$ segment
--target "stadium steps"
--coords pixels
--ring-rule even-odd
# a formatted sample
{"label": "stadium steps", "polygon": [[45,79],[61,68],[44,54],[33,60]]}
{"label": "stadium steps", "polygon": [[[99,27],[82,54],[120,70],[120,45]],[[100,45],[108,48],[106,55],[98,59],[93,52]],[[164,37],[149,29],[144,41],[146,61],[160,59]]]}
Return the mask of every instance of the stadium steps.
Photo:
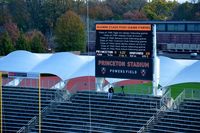
{"label": "stadium steps", "polygon": [[200,109],[200,100],[185,99],[179,106],[179,110],[166,111],[164,115],[158,122],[151,130],[150,132],[171,132],[184,132],[199,133],[200,131],[200,113],[199,115]]}
{"label": "stadium steps", "polygon": [[[160,103],[160,97],[156,97],[143,95],[131,95],[121,96],[114,94],[113,98],[110,102],[107,97],[107,93],[85,92],[79,92],[71,97],[71,103],[67,102],[60,103],[54,110],[43,119],[42,124],[42,131],[45,132],[57,132],[55,131],[62,132],[76,132],[84,133],[93,132],[110,133],[108,132],[124,133],[137,132],[149,119],[151,117],[155,114],[157,105]],[[38,132],[38,125],[31,131],[34,132]]]}
{"label": "stadium steps", "polygon": [[[3,87],[2,98],[2,100],[3,104],[2,103],[3,111],[3,132],[6,133],[15,132],[15,133],[22,127],[28,123],[34,116],[38,116],[39,109],[38,106],[39,105],[38,90],[37,88],[30,88],[12,87]],[[56,90],[41,89],[41,105],[42,109],[47,106],[48,106],[51,101],[51,98],[53,98],[55,91]]]}

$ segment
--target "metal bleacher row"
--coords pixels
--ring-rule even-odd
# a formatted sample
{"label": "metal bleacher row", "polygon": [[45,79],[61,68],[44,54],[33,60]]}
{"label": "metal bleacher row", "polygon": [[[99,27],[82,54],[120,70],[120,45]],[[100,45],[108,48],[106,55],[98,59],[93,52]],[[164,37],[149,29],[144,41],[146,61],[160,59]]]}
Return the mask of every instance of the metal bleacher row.
{"label": "metal bleacher row", "polygon": [[[124,95],[114,94],[113,98],[110,102],[107,97],[107,94],[102,92],[86,91],[80,91],[71,96],[70,100],[61,101],[42,119],[41,128],[42,133],[87,133],[91,132],[104,133],[129,133],[138,132],[156,112],[160,107],[160,101],[161,97],[150,96],[146,95],[130,95],[128,94]],[[3,133],[12,133],[19,131],[20,128],[27,125],[27,124],[34,116],[38,116],[38,89],[31,88],[9,87],[3,87]],[[155,122],[148,132],[170,132],[200,132],[200,113],[199,115],[200,107],[200,100],[193,100],[185,99],[180,105],[179,110],[170,110],[165,111],[158,121]],[[55,97],[54,96],[56,90],[50,89],[41,89],[41,95],[42,109],[48,106]],[[33,133],[38,133],[39,126],[37,124],[28,132]]]}
{"label": "metal bleacher row", "polygon": [[200,131],[200,100],[185,99],[180,105],[179,108],[179,110],[166,111],[164,115],[158,122],[156,125],[155,124],[152,130],[151,128],[151,132],[157,132],[161,133],[168,132],[168,133],[173,132],[178,132],[199,133]]}
{"label": "metal bleacher row", "polygon": [[[2,101],[3,120],[2,118],[3,124],[3,132],[6,133],[16,133],[19,129],[27,124],[33,117],[38,115],[39,110],[38,93],[38,89],[30,88],[10,87],[3,87],[2,92]],[[56,90],[46,89],[41,89],[41,105],[42,109],[48,105],[53,98],[55,91]]]}
{"label": "metal bleacher row", "polygon": [[[126,133],[133,132],[137,132],[149,119],[156,111],[156,107],[159,105],[160,97],[147,96],[143,95],[139,96],[140,95],[128,95],[124,96],[114,95],[112,101],[108,100],[106,93],[89,92],[83,91],[78,93],[71,97],[71,102],[64,102],[59,105],[48,115],[43,119],[42,124],[42,132],[58,132],[62,133],[67,132],[99,132],[103,133],[108,132],[128,132]],[[37,132],[38,126],[36,126],[36,128],[32,131]]]}

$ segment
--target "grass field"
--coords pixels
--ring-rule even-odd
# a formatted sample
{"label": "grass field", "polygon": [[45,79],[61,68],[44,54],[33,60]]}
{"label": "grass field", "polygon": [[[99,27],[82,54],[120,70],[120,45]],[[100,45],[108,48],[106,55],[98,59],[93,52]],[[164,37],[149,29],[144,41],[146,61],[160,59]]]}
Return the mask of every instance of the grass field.
{"label": "grass field", "polygon": [[182,84],[178,84],[170,86],[171,90],[171,95],[173,99],[174,97],[174,99],[185,89],[200,89],[200,83],[180,83]]}
{"label": "grass field", "polygon": [[[125,86],[124,87],[124,93],[127,94],[152,94],[152,82],[148,83],[142,84],[136,84]],[[122,93],[122,91],[121,87],[116,87],[114,88],[115,92],[116,93]]]}
{"label": "grass field", "polygon": [[[127,94],[152,94],[152,82],[144,84],[137,84],[129,85],[124,87],[124,93]],[[200,89],[200,83],[182,83],[180,84],[173,85],[168,87],[171,88],[171,95],[174,100],[184,89]],[[122,93],[122,91],[121,87],[115,87],[114,90],[115,88],[115,93]]]}

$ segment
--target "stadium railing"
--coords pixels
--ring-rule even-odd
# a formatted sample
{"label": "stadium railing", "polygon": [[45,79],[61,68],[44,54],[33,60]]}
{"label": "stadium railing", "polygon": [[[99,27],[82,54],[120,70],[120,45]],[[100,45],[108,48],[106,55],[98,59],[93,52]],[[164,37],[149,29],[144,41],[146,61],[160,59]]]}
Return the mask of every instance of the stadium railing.
{"label": "stadium railing", "polygon": [[184,90],[185,92],[185,98],[187,99],[200,100],[200,89],[190,89],[188,88]]}
{"label": "stadium railing", "polygon": [[171,94],[171,90],[169,87],[168,91],[166,91],[164,95],[162,97],[160,101],[160,106],[161,108],[163,104],[164,105],[169,108],[170,106],[170,102],[172,101]]}
{"label": "stadium railing", "polygon": [[181,103],[181,101],[182,103],[185,98],[185,90],[183,90],[176,98],[173,102],[172,104],[172,108],[171,109],[175,110],[179,110],[179,106]]}
{"label": "stadium railing", "polygon": [[171,109],[179,110],[179,105],[185,100],[183,99],[188,99],[199,100],[200,98],[200,89],[196,89],[186,88],[188,89],[184,89],[176,98],[173,102],[172,104],[172,108]]}
{"label": "stadium railing", "polygon": [[157,114],[155,114],[148,120],[144,126],[140,128],[140,130],[136,133],[143,133],[147,131],[152,128],[155,123],[160,119],[160,116],[161,118],[163,114],[167,109],[167,107],[163,105],[156,113]]}
{"label": "stadium railing", "polygon": [[[64,99],[63,94],[66,93],[66,90],[62,89],[64,90],[56,90],[55,95],[55,99],[53,100],[52,98],[50,104],[44,108],[41,112],[41,117],[43,118],[51,112],[57,104],[58,103],[62,101],[69,100],[65,98]],[[36,116],[34,116],[28,123],[27,125],[22,127],[22,128],[17,131],[17,133],[26,133],[30,132],[31,129],[35,127],[38,122],[38,117]]]}

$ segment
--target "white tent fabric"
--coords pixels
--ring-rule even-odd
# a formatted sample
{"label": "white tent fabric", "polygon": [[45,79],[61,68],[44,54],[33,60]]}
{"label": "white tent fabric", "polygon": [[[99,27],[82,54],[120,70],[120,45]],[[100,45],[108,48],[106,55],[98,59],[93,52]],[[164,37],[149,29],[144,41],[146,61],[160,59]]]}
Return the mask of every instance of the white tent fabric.
{"label": "white tent fabric", "polygon": [[[41,73],[48,73],[56,75],[64,81],[73,78],[85,76],[95,76],[95,56],[82,56],[73,54],[68,52],[64,52],[51,54],[37,54],[25,51],[15,51],[4,57],[0,58],[0,71],[12,72]],[[158,71],[160,70],[160,75],[159,84],[163,86],[167,86],[173,84],[181,83],[186,82],[200,82],[200,76],[198,76],[200,73],[199,71],[200,67],[200,61],[196,60],[183,60],[171,59],[167,57],[163,57],[159,57],[160,63],[160,67]],[[107,78],[111,83],[121,80],[125,79],[117,79]]]}
{"label": "white tent fabric", "polygon": [[198,61],[190,65],[185,68],[180,72],[176,75],[176,77],[172,80],[171,84],[174,84],[186,82],[200,82],[200,70],[199,72],[200,68],[200,61]]}
{"label": "white tent fabric", "polygon": [[[169,85],[181,83],[186,82],[200,82],[200,78],[194,78],[192,75],[200,74],[199,70],[194,73],[192,73],[191,78],[190,76],[189,80],[185,80],[185,77],[179,76],[180,75],[185,72],[185,70],[194,64],[195,63],[200,61],[194,60],[185,60],[175,59],[171,59],[167,57],[160,56],[160,75],[159,84],[163,86],[167,86]],[[199,67],[200,69],[200,64]],[[177,77],[178,76],[180,77]]]}
{"label": "white tent fabric", "polygon": [[28,72],[32,70],[33,68],[34,67],[52,55],[50,54],[34,54],[30,52],[26,51],[15,51],[17,52],[13,52],[2,58],[0,58],[0,71],[15,72]]}
{"label": "white tent fabric", "polygon": [[[37,65],[31,70],[32,72],[41,73],[49,73],[57,75],[59,77],[64,80],[68,79],[70,76],[70,75],[74,73],[83,66],[83,64],[87,63],[89,59],[85,58],[82,57],[71,53],[63,52],[61,53],[52,54],[49,58],[48,58],[44,60]],[[89,56],[88,58],[90,58]]]}

